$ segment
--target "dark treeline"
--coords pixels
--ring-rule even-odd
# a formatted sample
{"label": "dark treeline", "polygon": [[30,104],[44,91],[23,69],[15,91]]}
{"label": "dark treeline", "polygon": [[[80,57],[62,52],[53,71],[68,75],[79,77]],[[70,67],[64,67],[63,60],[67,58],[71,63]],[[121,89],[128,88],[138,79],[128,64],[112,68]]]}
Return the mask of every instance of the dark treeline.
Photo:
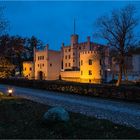
{"label": "dark treeline", "polygon": [[[9,61],[8,66],[5,65],[7,64],[2,63],[1,66],[3,69],[3,66],[8,68],[10,71],[9,65],[11,64],[13,68],[13,64],[14,66],[14,72],[13,77],[15,73],[15,71],[18,71],[20,76],[21,74],[22,76],[22,65],[23,61],[32,61],[33,59],[33,49],[34,47],[40,49],[44,48],[43,47],[43,45],[42,41],[33,36],[31,38],[23,37],[17,35],[15,36],[11,36],[7,34],[8,35],[4,35],[0,36],[0,57],[2,57],[2,59],[6,59],[7,60],[2,62],[4,62]],[[12,70],[13,72],[13,69]]]}

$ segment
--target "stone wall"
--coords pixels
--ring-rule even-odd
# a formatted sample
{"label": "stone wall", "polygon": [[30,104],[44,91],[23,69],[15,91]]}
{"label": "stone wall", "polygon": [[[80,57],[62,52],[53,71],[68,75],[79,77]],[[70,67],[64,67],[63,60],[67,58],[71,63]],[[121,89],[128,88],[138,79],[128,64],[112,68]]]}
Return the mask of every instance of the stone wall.
{"label": "stone wall", "polygon": [[61,79],[66,81],[75,82],[80,82],[80,71],[63,71],[65,72],[61,72]]}

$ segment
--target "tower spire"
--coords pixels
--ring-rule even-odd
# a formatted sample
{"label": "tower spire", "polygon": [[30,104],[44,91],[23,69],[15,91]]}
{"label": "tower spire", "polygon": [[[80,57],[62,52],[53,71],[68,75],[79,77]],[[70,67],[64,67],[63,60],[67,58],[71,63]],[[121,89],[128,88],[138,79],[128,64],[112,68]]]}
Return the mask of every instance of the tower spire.
{"label": "tower spire", "polygon": [[75,34],[75,17],[74,19],[74,36]]}

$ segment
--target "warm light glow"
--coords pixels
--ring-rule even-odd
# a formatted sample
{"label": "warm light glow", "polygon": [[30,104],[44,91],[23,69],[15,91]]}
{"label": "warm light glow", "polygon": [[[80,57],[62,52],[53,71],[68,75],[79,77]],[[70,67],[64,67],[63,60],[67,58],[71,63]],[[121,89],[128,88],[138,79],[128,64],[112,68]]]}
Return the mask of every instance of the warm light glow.
{"label": "warm light glow", "polygon": [[8,89],[8,93],[13,93],[13,90],[12,89]]}

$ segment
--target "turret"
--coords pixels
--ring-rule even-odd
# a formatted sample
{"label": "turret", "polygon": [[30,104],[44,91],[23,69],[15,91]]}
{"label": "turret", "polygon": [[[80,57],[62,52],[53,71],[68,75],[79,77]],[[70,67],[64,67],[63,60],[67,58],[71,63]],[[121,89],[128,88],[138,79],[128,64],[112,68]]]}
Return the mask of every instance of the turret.
{"label": "turret", "polygon": [[71,35],[71,45],[77,44],[78,42],[78,35],[74,34],[75,35]]}

